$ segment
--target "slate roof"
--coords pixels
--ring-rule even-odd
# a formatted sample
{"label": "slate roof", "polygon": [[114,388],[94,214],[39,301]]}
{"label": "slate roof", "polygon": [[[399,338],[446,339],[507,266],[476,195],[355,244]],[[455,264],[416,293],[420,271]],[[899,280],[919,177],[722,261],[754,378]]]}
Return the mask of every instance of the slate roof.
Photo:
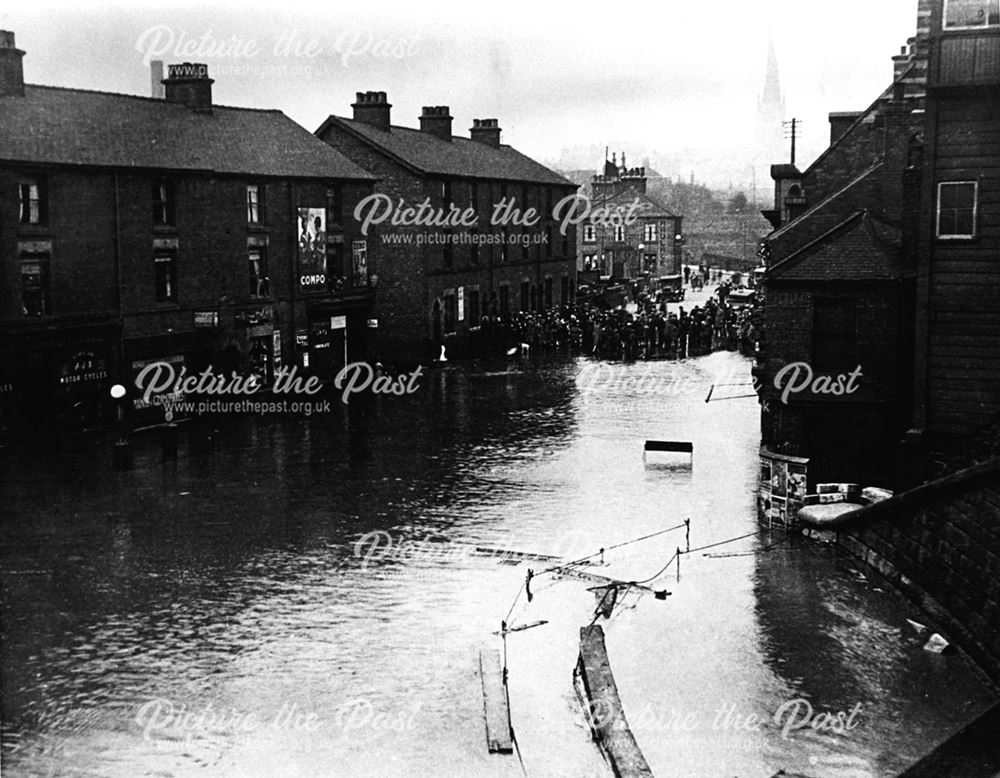
{"label": "slate roof", "polygon": [[654,198],[633,188],[627,188],[623,190],[594,200],[591,206],[596,207],[607,204],[631,204],[637,197],[640,202],[637,212],[643,218],[672,217],[676,216]]}
{"label": "slate roof", "polygon": [[835,217],[839,210],[835,207],[844,203],[851,202],[855,192],[860,190],[865,184],[874,179],[876,173],[880,172],[885,163],[880,160],[860,173],[840,188],[770,234],[766,240],[771,241],[797,231],[812,220]]}
{"label": "slate roof", "polygon": [[864,210],[859,210],[833,228],[793,253],[767,271],[766,278],[770,280],[795,281],[868,281],[893,280],[901,277],[900,257],[901,231],[897,228],[873,218]]}
{"label": "slate roof", "polygon": [[278,111],[214,106],[210,113],[191,111],[187,106],[158,99],[103,92],[26,84],[24,97],[0,97],[0,161],[169,170],[182,170],[292,178],[353,179],[374,180],[373,176]]}
{"label": "slate roof", "polygon": [[421,174],[502,180],[528,183],[547,184],[577,188],[576,184],[507,145],[501,144],[499,148],[458,136],[453,136],[450,142],[426,132],[394,125],[387,131],[364,122],[331,115],[316,132],[320,137],[334,124]]}

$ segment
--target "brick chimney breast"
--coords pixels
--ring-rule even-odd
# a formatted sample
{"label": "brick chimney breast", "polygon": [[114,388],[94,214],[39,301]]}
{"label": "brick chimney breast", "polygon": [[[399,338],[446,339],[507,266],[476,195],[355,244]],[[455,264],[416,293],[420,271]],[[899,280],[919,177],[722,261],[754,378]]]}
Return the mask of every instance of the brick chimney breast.
{"label": "brick chimney breast", "polygon": [[15,41],[15,36],[12,31],[0,30],[0,97],[8,97],[12,96],[25,97],[23,67],[22,59],[25,52],[16,48]]}
{"label": "brick chimney breast", "polygon": [[186,105],[193,110],[201,112],[212,112],[212,85],[214,81],[209,77],[207,65],[200,63],[185,63],[168,65],[168,77],[163,80],[166,101],[178,103]]}
{"label": "brick chimney breast", "polygon": [[448,142],[452,141],[452,124],[453,118],[450,114],[449,106],[424,106],[420,118],[420,130]]}
{"label": "brick chimney breast", "polygon": [[494,148],[499,148],[500,142],[501,129],[498,125],[498,119],[473,119],[473,125],[470,129],[470,136],[473,141],[485,144]]}
{"label": "brick chimney breast", "polygon": [[388,102],[386,92],[378,91],[356,92],[356,102],[352,104],[354,120],[364,123],[385,131],[391,131],[391,106]]}

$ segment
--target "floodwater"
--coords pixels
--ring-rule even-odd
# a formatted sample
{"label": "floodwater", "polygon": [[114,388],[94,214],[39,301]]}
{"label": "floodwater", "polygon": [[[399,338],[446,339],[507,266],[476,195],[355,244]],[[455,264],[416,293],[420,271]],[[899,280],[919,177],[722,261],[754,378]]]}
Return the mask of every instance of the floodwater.
{"label": "floodwater", "polygon": [[[109,444],[80,444],[45,453],[2,452],[2,758],[10,776],[610,776],[572,682],[580,628],[595,620],[594,581],[544,572],[556,562],[595,554],[587,573],[634,580],[650,579],[676,554],[757,531],[754,500],[759,432],[754,398],[703,402],[710,384],[749,381],[749,364],[736,354],[722,353],[679,363],[599,364],[584,360],[452,367],[426,375],[416,396],[337,405],[329,415],[220,418],[212,448],[201,444],[204,421],[182,425],[179,460],[163,463],[156,430],[136,435],[134,471],[111,473]],[[922,619],[899,595],[820,548],[763,531],[742,540],[685,555],[649,584],[669,597],[632,590],[602,623],[626,715],[656,775],[763,777],[783,769],[821,778],[893,775],[985,709],[993,698],[961,655],[931,655],[904,619]],[[510,626],[547,622],[506,637],[511,714],[520,756],[487,754],[478,650],[505,647],[496,633],[505,617]],[[692,441],[694,457],[641,454],[648,438]],[[614,549],[617,544],[675,526],[689,518],[691,526]],[[531,602],[521,590],[528,567],[534,570]],[[715,394],[735,397],[748,389],[737,385]]]}

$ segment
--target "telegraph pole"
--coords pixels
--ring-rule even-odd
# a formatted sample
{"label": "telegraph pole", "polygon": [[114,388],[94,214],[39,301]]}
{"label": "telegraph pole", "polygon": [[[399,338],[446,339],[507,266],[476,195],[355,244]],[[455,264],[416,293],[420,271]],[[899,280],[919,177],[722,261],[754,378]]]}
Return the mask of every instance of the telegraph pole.
{"label": "telegraph pole", "polygon": [[791,138],[791,164],[795,165],[796,159],[796,143],[798,132],[798,126],[802,122],[793,117],[793,119],[782,123],[786,130],[785,138]]}

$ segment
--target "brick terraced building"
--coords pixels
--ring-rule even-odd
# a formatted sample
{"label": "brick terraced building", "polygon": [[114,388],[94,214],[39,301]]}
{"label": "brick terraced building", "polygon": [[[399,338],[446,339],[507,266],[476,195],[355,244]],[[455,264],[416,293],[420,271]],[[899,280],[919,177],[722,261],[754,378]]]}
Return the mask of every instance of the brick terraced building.
{"label": "brick terraced building", "polygon": [[[418,129],[391,124],[391,107],[384,92],[358,92],[352,118],[330,116],[315,133],[319,138],[379,178],[377,190],[390,198],[393,206],[414,207],[425,201],[436,211],[473,209],[477,217],[471,226],[374,225],[368,239],[379,246],[380,268],[378,275],[379,351],[389,360],[416,361],[439,355],[442,344],[450,354],[466,352],[485,316],[507,318],[519,312],[536,312],[566,304],[575,298],[576,228],[571,226],[563,233],[552,216],[558,201],[575,193],[578,186],[500,141],[501,130],[496,119],[474,119],[469,138],[452,135],[452,117],[447,106],[424,107]],[[532,207],[540,216],[536,225],[494,224],[493,209],[504,201],[522,212]]]}
{"label": "brick terraced building", "polygon": [[[343,358],[343,330],[330,331],[331,317],[345,316],[351,358],[364,358],[373,300],[367,266],[353,257],[367,257],[367,244],[348,217],[357,201],[372,191],[374,177],[279,112],[213,105],[212,84],[204,64],[170,66],[163,99],[27,84],[12,32],[1,32],[0,37],[0,345],[0,423],[9,424],[14,417],[55,420],[62,426],[97,427],[110,419],[109,388],[114,381],[130,385],[132,376],[151,360],[163,360],[197,373],[210,365],[221,371],[254,372],[269,379],[279,366],[295,364],[327,378]],[[132,396],[126,407],[153,414]]]}

